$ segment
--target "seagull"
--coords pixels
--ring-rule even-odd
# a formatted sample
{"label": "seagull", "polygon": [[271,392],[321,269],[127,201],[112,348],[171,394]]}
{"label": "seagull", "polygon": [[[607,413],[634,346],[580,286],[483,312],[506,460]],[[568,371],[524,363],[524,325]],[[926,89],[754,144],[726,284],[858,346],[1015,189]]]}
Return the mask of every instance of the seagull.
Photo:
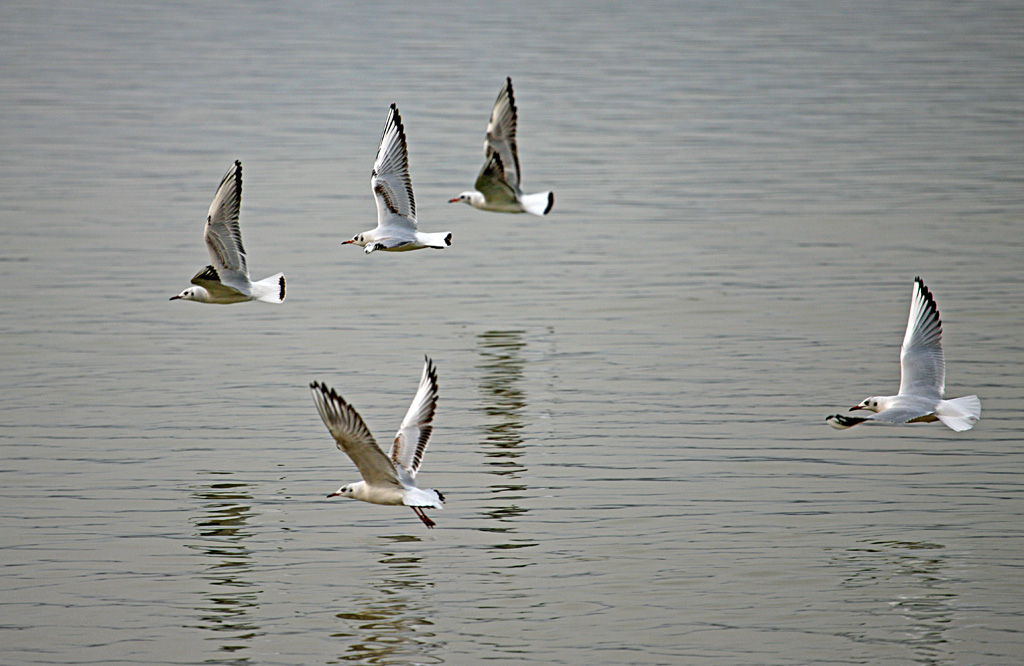
{"label": "seagull", "polygon": [[451,244],[452,233],[448,232],[432,233],[422,233],[417,230],[416,208],[408,165],[408,153],[404,128],[396,104],[392,104],[383,131],[371,178],[371,187],[376,200],[378,219],[377,228],[356,235],[341,244],[353,244],[364,247],[364,252],[368,254],[377,250],[399,252],[426,248],[443,249]]}
{"label": "seagull", "polygon": [[425,356],[425,363],[416,395],[396,435],[389,454],[384,455],[357,411],[332,389],[316,381],[310,384],[315,404],[326,426],[336,441],[337,447],[351,458],[364,480],[342,486],[327,497],[344,496],[376,504],[409,506],[429,529],[437,524],[424,513],[423,508],[443,509],[444,496],[436,490],[417,488],[415,477],[420,467],[432,430],[431,424],[438,397],[437,375],[431,360]]}
{"label": "seagull", "polygon": [[867,410],[875,413],[866,417],[851,417],[838,414],[827,417],[826,422],[835,429],[844,429],[862,423],[875,423],[894,425],[908,423],[940,421],[957,432],[971,429],[980,417],[981,409],[979,398],[974,395],[948,400],[942,398],[945,386],[945,364],[941,341],[942,333],[940,315],[932,295],[919,276],[914,281],[909,319],[901,351],[901,384],[897,395],[868,397],[848,411]]}
{"label": "seagull", "polygon": [[228,304],[256,300],[272,303],[282,303],[285,297],[286,283],[284,275],[280,273],[256,282],[251,282],[246,260],[246,253],[242,243],[239,222],[240,203],[242,191],[242,163],[236,160],[223,177],[209,210],[204,233],[204,238],[212,263],[191,278],[193,286],[170,298],[217,304]]}
{"label": "seagull", "polygon": [[508,77],[497,98],[488,125],[484,145],[485,161],[474,185],[476,190],[462,192],[458,197],[450,199],[448,203],[463,202],[482,210],[511,213],[529,213],[540,216],[547,215],[553,206],[554,200],[553,192],[549,191],[528,195],[524,195],[520,188],[520,169],[516,141],[517,109],[514,98],[511,78]]}

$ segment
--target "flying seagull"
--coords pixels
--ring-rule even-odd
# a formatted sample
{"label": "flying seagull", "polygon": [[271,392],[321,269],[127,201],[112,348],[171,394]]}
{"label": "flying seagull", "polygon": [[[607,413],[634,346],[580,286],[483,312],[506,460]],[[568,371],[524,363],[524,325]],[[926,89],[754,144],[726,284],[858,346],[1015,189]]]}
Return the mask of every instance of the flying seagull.
{"label": "flying seagull", "polygon": [[428,248],[443,249],[451,245],[452,234],[448,232],[424,233],[417,231],[416,208],[408,165],[408,153],[404,127],[396,105],[392,103],[383,131],[371,178],[371,187],[376,200],[378,219],[376,228],[357,235],[341,244],[353,244],[364,247],[364,252],[368,254],[377,250],[399,252]]}
{"label": "flying seagull", "polygon": [[327,497],[344,496],[375,504],[409,506],[429,529],[436,525],[424,512],[424,508],[443,509],[444,496],[436,490],[418,488],[415,482],[432,430],[432,421],[438,396],[437,375],[431,359],[426,358],[417,392],[392,444],[389,454],[385,455],[356,410],[332,389],[316,381],[310,385],[316,406],[326,426],[336,441],[337,447],[351,458],[364,480],[344,485]]}
{"label": "flying seagull", "polygon": [[898,394],[894,396],[876,396],[867,398],[849,411],[866,410],[875,413],[865,417],[853,417],[837,414],[826,417],[826,422],[834,428],[843,429],[862,423],[875,423],[893,425],[908,423],[940,421],[955,431],[965,431],[971,429],[980,417],[981,409],[979,398],[974,395],[948,400],[942,398],[945,386],[945,363],[941,342],[942,330],[940,316],[934,298],[919,276],[915,277],[908,324],[901,350],[901,382]]}
{"label": "flying seagull", "polygon": [[242,163],[236,160],[223,177],[209,210],[204,232],[204,238],[212,263],[191,278],[193,286],[170,298],[217,304],[228,304],[256,300],[272,303],[282,303],[285,297],[286,285],[284,274],[280,273],[256,282],[251,282],[239,225],[240,202],[242,191]]}
{"label": "flying seagull", "polygon": [[541,216],[548,214],[553,206],[555,195],[550,191],[526,195],[522,192],[520,179],[521,173],[516,143],[517,109],[514,98],[511,78],[509,76],[499,93],[490,117],[484,144],[485,161],[475,183],[475,190],[462,192],[458,197],[450,199],[448,203],[463,202],[482,210],[511,213],[521,213],[526,212]]}

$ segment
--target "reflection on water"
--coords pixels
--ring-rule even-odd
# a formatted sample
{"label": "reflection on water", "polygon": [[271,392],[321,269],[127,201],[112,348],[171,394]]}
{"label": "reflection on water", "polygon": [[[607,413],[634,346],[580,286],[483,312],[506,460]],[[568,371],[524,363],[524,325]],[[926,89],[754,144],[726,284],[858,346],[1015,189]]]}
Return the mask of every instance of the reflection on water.
{"label": "reflection on water", "polygon": [[[252,498],[245,490],[248,483],[221,482],[198,487],[191,494],[201,504],[202,513],[193,520],[196,529],[195,538],[199,541],[189,546],[209,558],[207,568],[199,575],[210,584],[202,605],[196,608],[199,613],[199,628],[216,633],[210,639],[223,642],[219,648],[227,653],[245,649],[253,638],[263,633],[252,621],[251,613],[258,605],[259,590],[245,577],[253,568],[251,553],[244,543],[252,534],[246,523],[254,515],[250,505]],[[240,655],[230,660],[216,662],[227,664],[248,664],[249,659]]]}
{"label": "reflection on water", "polygon": [[[487,458],[486,464],[489,473],[500,478],[489,485],[491,492],[501,499],[500,506],[489,508],[482,513],[502,523],[525,513],[526,509],[516,505],[514,501],[521,498],[527,487],[519,481],[526,470],[520,459],[523,454],[521,432],[525,425],[523,412],[527,405],[525,393],[520,386],[525,365],[521,352],[526,344],[521,330],[489,331],[478,335],[478,348],[481,358],[482,375],[480,385],[481,405],[479,409],[488,415],[490,422],[484,425],[483,453]],[[488,528],[494,531],[507,531],[508,528]]]}
{"label": "reflection on water", "polygon": [[[956,596],[951,587],[949,577],[943,574],[946,563],[943,545],[923,542],[877,541],[849,551],[844,555],[844,564],[856,568],[842,583],[846,588],[870,590],[872,597],[876,599],[878,607],[874,614],[886,617],[895,611],[903,620],[898,638],[868,633],[856,638],[868,642],[892,642],[910,647],[913,653],[913,662],[931,666],[947,663],[942,645],[948,642],[945,633],[953,621],[953,606]],[[884,621],[884,627],[891,632],[893,623]]]}
{"label": "reflection on water", "polygon": [[[331,637],[349,640],[346,651],[337,657],[337,661],[367,664],[439,664],[445,661],[437,655],[443,647],[430,629],[434,625],[429,619],[430,606],[426,602],[427,592],[434,585],[425,579],[420,566],[421,557],[387,550],[380,552],[379,564],[385,568],[385,576],[369,587],[373,592],[363,599],[354,599],[349,602],[354,607],[336,615],[345,625],[345,630],[334,633]],[[419,542],[421,538],[409,536],[381,537],[391,543]]]}

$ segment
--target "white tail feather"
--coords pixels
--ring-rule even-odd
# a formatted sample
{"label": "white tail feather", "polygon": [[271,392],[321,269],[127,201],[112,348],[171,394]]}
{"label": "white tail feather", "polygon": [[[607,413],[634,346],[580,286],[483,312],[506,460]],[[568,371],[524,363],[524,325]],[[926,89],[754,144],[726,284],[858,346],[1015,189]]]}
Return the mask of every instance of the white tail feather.
{"label": "white tail feather", "polygon": [[252,296],[256,299],[265,302],[278,304],[284,301],[286,289],[286,281],[282,272],[259,281],[252,284]]}
{"label": "white tail feather", "polygon": [[973,395],[950,400],[945,400],[941,402],[935,413],[941,422],[955,431],[959,432],[971,429],[980,418],[981,410],[980,401],[977,396]]}
{"label": "white tail feather", "polygon": [[443,249],[451,245],[452,234],[449,232],[438,232],[436,233],[418,233],[418,240],[428,247],[436,249]]}
{"label": "white tail feather", "polygon": [[406,506],[425,507],[439,510],[443,509],[444,499],[442,495],[437,491],[432,489],[409,488],[407,487],[402,501]]}
{"label": "white tail feather", "polygon": [[529,213],[540,216],[544,216],[550,211],[553,206],[554,200],[553,193],[549,191],[539,193],[520,196],[520,202],[525,210]]}

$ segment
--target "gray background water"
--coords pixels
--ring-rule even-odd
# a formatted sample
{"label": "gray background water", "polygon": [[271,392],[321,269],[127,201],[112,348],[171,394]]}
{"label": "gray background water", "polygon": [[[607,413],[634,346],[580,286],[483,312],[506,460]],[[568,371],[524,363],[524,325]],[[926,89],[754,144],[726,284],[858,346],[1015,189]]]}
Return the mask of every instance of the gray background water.
{"label": "gray background water", "polygon": [[[1020,421],[1024,406],[1024,5],[1018,2],[316,3],[133,2],[0,3],[0,354],[0,545],[0,662],[12,664],[475,664],[1020,664],[1024,650],[1024,457]],[[438,362],[442,394],[422,482],[449,497],[431,533],[409,511],[323,497],[357,475],[320,423],[306,387],[315,378],[338,387],[386,443],[410,401],[425,352]],[[935,293],[945,324],[948,396],[979,394],[985,411],[976,429],[959,435],[938,425],[832,431],[822,419],[870,394],[894,392],[913,276],[920,274]],[[236,157],[246,166],[241,222],[254,278],[284,270],[290,282],[286,304],[219,307],[169,301],[207,261],[200,233],[218,179]],[[389,103],[396,101],[404,117],[422,228],[455,233],[450,250],[368,256],[339,242],[375,224],[368,177]],[[557,192],[549,218],[489,214],[444,203],[475,179],[487,115],[505,75],[516,83],[525,189]]]}

